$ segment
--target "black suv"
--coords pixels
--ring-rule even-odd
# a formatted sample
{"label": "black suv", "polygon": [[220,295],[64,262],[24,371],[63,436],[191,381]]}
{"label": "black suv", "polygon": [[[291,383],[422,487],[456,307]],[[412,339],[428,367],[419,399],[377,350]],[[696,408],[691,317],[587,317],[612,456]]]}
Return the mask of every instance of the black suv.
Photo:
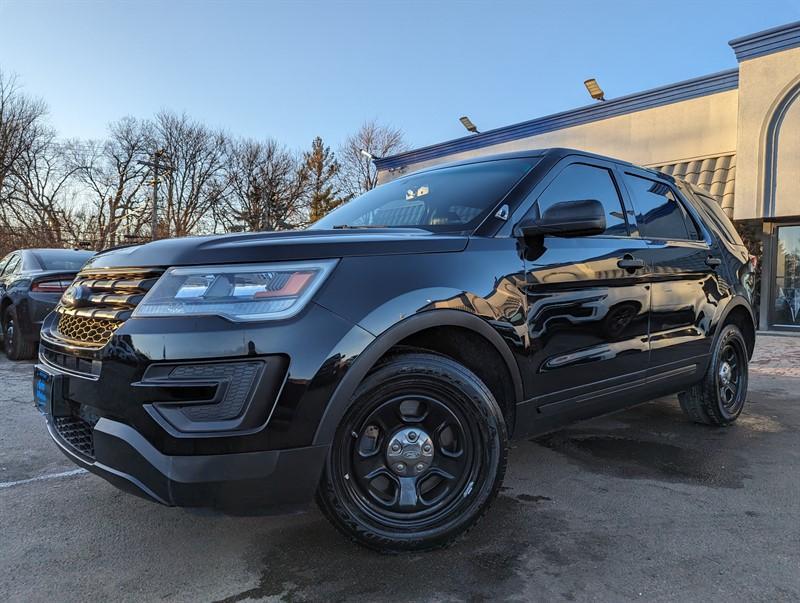
{"label": "black suv", "polygon": [[403,175],[340,207],[307,230],[176,239],[103,252],[89,261],[43,326],[33,389],[53,439],[68,457],[123,489],[167,505],[213,507],[235,512],[303,506],[315,497],[328,519],[348,537],[379,550],[429,549],[445,545],[476,522],[499,491],[505,469],[509,436],[526,437],[675,392],[690,420],[724,426],[736,421],[746,399],[748,361],[754,349],[751,261],[732,224],[708,194],[670,176],[619,161],[572,150],[550,149],[471,159]]}

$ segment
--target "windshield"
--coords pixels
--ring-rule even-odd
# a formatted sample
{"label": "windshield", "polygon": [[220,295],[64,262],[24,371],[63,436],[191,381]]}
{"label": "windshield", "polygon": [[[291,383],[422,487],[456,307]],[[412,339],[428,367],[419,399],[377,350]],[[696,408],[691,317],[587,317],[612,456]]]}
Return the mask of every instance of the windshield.
{"label": "windshield", "polygon": [[34,254],[43,270],[56,270],[79,271],[88,260],[95,253],[90,251],[60,250],[38,250]]}
{"label": "windshield", "polygon": [[405,176],[377,187],[338,208],[311,226],[312,229],[388,227],[418,227],[436,232],[473,231],[497,204],[539,160],[539,156],[525,158],[496,160],[437,169]]}

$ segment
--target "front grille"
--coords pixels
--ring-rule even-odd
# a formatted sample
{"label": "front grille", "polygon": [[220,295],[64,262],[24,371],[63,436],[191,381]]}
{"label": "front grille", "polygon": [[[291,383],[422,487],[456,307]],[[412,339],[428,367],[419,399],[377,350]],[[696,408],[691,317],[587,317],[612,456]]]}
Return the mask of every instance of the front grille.
{"label": "front grille", "polygon": [[90,360],[52,350],[44,345],[41,345],[39,351],[40,360],[44,363],[56,367],[60,368],[71,373],[78,374],[87,378],[96,379],[100,374],[102,366],[101,362],[97,360]]}
{"label": "front grille", "polygon": [[146,293],[155,283],[163,271],[151,269],[138,271],[127,269],[123,271],[96,271],[92,270],[80,272],[55,309],[59,319],[56,325],[56,334],[62,339],[74,344],[95,348],[103,347],[111,338],[117,329],[127,320]]}
{"label": "front grille", "polygon": [[113,334],[122,324],[122,322],[81,316],[74,316],[66,314],[60,314],[58,326],[58,332],[67,339],[87,343],[103,345],[108,342]]}
{"label": "front grille", "polygon": [[82,418],[75,416],[61,416],[53,418],[56,431],[66,442],[79,452],[86,456],[94,459],[94,452],[93,429],[91,424]]}

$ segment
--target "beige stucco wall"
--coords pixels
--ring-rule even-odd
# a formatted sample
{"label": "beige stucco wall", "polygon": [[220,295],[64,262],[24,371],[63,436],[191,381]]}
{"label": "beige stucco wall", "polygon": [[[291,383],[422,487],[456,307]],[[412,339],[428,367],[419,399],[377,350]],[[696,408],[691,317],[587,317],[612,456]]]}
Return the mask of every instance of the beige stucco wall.
{"label": "beige stucco wall", "polygon": [[570,147],[615,157],[644,165],[660,165],[732,152],[736,150],[737,91],[733,90],[649,109],[492,146],[411,165],[400,172],[381,172],[380,177],[382,182],[423,167],[464,158],[511,151],[552,147]]}
{"label": "beige stucco wall", "polygon": [[[765,197],[765,163],[768,146],[768,125],[775,110],[781,102],[800,82],[800,47],[744,61],[740,65],[736,186],[735,193],[734,219],[762,218]],[[800,114],[793,105],[784,121],[779,137],[780,143],[777,166],[777,188],[779,195],[776,206],[776,216],[800,215],[800,155],[797,151],[797,140],[800,136]]]}

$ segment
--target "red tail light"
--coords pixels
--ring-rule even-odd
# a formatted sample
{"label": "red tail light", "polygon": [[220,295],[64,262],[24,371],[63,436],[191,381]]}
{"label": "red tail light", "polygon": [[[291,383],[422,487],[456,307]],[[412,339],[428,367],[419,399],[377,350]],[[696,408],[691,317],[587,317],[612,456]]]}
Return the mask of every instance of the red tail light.
{"label": "red tail light", "polygon": [[46,280],[34,282],[31,287],[31,291],[45,293],[64,293],[71,283],[71,280],[56,279],[58,280]]}

